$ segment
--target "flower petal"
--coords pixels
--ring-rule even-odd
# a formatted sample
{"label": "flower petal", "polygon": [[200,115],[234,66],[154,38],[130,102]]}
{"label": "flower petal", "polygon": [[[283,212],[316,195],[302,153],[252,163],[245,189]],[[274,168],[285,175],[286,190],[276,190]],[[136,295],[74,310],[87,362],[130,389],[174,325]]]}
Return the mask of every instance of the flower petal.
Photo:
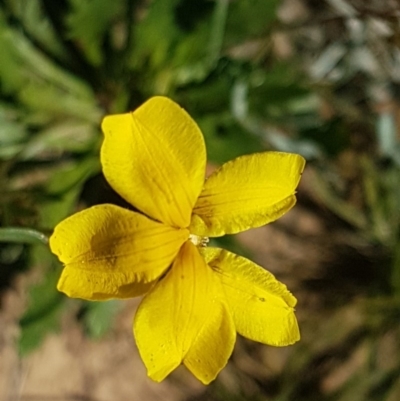
{"label": "flower petal", "polygon": [[168,225],[178,227],[188,227],[192,209],[201,191],[204,182],[206,158],[204,141],[200,129],[187,113],[177,104],[165,97],[153,97],[132,113],[108,116],[103,120],[102,127],[105,137],[101,152],[103,171],[110,185],[123,197],[134,206],[149,216]]}
{"label": "flower petal", "polygon": [[195,206],[190,227],[191,232],[200,236],[221,236],[225,234],[231,234],[264,225],[280,217],[294,206],[296,201],[295,190],[299,182],[305,163],[304,159],[300,155],[277,152],[265,152],[240,157],[225,164],[208,178],[201,194]]}
{"label": "flower petal", "polygon": [[148,374],[154,381],[161,381],[173,370],[183,362],[192,373],[201,381],[206,384],[213,380],[221,369],[225,366],[232,352],[236,335],[232,319],[222,300],[220,282],[213,272],[206,264],[195,246],[189,240],[183,246],[171,269],[164,278],[160,280],[145,297],[139,307],[135,317],[134,332],[138,348],[142,358],[148,370]]}
{"label": "flower petal", "polygon": [[214,248],[207,248],[202,251],[208,264],[219,274],[224,290],[238,333],[252,340],[275,346],[283,346],[292,344],[300,339],[299,330],[293,308],[296,304],[296,300],[283,284],[276,280],[272,274],[249,260],[222,249]]}
{"label": "flower petal", "polygon": [[98,205],[80,212],[68,218],[57,225],[50,239],[50,245],[52,252],[56,254],[65,266],[58,284],[58,289],[72,297],[94,300],[131,297],[143,294],[151,287],[152,281],[156,279],[169,267],[176,256],[181,246],[189,235],[187,229],[175,229],[153,221],[143,215],[112,205]]}

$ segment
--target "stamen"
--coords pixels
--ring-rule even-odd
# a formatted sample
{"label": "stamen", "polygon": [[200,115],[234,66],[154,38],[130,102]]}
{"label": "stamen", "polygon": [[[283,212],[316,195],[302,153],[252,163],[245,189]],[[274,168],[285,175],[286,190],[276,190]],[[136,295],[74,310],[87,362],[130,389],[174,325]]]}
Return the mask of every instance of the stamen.
{"label": "stamen", "polygon": [[189,240],[196,246],[199,247],[206,247],[209,241],[209,238],[207,237],[203,237],[192,234],[190,234],[189,236]]}

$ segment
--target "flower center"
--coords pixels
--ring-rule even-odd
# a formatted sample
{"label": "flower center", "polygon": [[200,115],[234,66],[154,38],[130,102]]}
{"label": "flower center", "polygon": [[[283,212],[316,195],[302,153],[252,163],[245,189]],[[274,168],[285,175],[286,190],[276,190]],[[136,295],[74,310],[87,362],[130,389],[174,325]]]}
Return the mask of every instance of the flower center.
{"label": "flower center", "polygon": [[209,238],[207,237],[203,237],[192,234],[190,234],[189,236],[189,240],[196,246],[199,247],[206,247],[209,241]]}

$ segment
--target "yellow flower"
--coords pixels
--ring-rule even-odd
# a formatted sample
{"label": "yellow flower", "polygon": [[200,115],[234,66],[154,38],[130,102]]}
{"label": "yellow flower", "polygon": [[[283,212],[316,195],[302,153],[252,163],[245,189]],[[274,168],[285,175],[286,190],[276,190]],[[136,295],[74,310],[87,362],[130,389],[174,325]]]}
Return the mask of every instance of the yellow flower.
{"label": "yellow flower", "polygon": [[264,225],[280,217],[296,203],[295,193],[305,162],[300,155],[272,152],[266,152],[240,157],[225,164],[205,180],[206,154],[203,137],[197,125],[183,109],[166,97],[153,97],[132,113],[107,116],[102,123],[105,138],[101,151],[101,160],[105,176],[112,187],[139,212],[108,204],[95,206],[71,216],[57,225],[50,240],[51,249],[65,265],[57,288],[69,296],[91,300],[134,297],[145,294],[134,319],[134,333],[139,351],[151,379],[159,382],[182,363],[201,381],[206,384],[213,380],[226,364],[233,350],[237,332],[252,340],[276,346],[290,345],[299,339],[299,332],[293,308],[297,302],[287,288],[261,267],[246,259],[222,249],[205,247],[208,237],[217,237]]}

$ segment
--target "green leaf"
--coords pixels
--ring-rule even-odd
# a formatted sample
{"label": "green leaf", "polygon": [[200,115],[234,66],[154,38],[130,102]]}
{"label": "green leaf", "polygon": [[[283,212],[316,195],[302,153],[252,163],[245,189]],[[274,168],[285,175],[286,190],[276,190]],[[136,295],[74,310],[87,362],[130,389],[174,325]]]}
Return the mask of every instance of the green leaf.
{"label": "green leaf", "polygon": [[[36,82],[36,90],[40,83],[42,87],[47,88],[50,84],[53,88],[53,92],[57,87],[59,95],[69,95],[81,102],[85,101],[91,103],[95,102],[94,96],[90,88],[87,84],[58,66],[42,52],[37,49],[29,40],[19,32],[7,26],[0,12],[0,52],[2,61],[0,64],[0,75],[6,87],[15,90],[20,89],[28,83]],[[63,100],[59,97],[58,101]]]}
{"label": "green leaf", "polygon": [[178,1],[176,0],[153,0],[146,12],[146,17],[135,26],[134,31],[135,42],[131,52],[130,64],[135,68],[143,68],[146,66],[152,70],[157,70],[171,58],[171,52],[174,46],[181,37],[182,33],[175,23],[174,16],[174,11]]}
{"label": "green leaf", "polygon": [[58,329],[63,305],[64,307],[63,295],[56,290],[56,284],[60,273],[54,269],[45,273],[40,282],[29,289],[29,307],[21,319],[20,324],[21,334],[19,344],[19,349],[22,355],[26,354],[40,345],[46,335],[50,332]]}
{"label": "green leaf", "polygon": [[102,43],[104,39],[104,35],[108,32],[113,21],[120,10],[123,3],[123,0],[69,0],[72,10],[68,15],[67,19],[68,35],[70,38],[76,40],[84,50],[87,58],[93,65],[100,65],[103,61]]}
{"label": "green leaf", "polygon": [[52,176],[46,186],[46,193],[53,195],[62,194],[74,188],[81,188],[82,184],[91,176],[100,171],[100,162],[98,157],[86,158],[79,162],[60,167]]}
{"label": "green leaf", "polygon": [[[19,143],[26,139],[27,135],[27,131],[23,123],[20,122],[20,113],[14,108],[10,107],[5,104],[0,104],[0,149],[4,146],[15,144]],[[1,149],[0,152],[1,155]]]}
{"label": "green leaf", "polygon": [[276,18],[276,10],[282,1],[278,0],[247,0],[245,1],[240,1],[230,2],[227,19],[226,26],[225,45],[237,44],[238,42],[265,35],[270,28],[272,23]]}
{"label": "green leaf", "polygon": [[[0,282],[4,283],[4,278],[8,276],[8,272],[12,271],[12,274],[16,274],[18,272],[23,271],[25,266],[18,263],[19,261],[23,263],[23,258],[25,247],[20,243],[11,243],[11,241],[5,244],[1,244],[0,249],[0,271],[1,269],[0,278]],[[0,243],[2,242],[0,238]]]}
{"label": "green leaf", "polygon": [[189,83],[202,82],[214,66],[214,58],[210,56],[209,45],[210,38],[209,27],[209,22],[208,20],[198,25],[195,31],[185,35],[174,47],[174,52],[170,56],[170,62],[173,67],[172,72],[174,84],[178,86],[186,85]]}
{"label": "green leaf", "polygon": [[7,2],[14,15],[24,27],[24,30],[42,46],[50,52],[57,56],[64,57],[64,49],[57,37],[51,23],[45,14],[40,0],[29,0],[28,2],[24,0],[15,0]]}
{"label": "green leaf", "polygon": [[22,104],[34,112],[41,113],[43,122],[50,122],[59,119],[63,119],[67,117],[71,117],[99,125],[101,119],[102,113],[97,107],[96,103],[82,98],[78,98],[72,93],[68,91],[64,91],[54,86],[46,85],[42,82],[35,82],[33,81],[26,84],[19,94],[19,98]]}
{"label": "green leaf", "polygon": [[54,199],[48,198],[45,199],[40,203],[39,216],[41,227],[51,230],[62,220],[69,216],[73,210],[79,196],[81,190],[81,186],[75,186],[69,190],[69,191]]}
{"label": "green leaf", "polygon": [[[267,71],[257,68],[250,72],[247,76],[249,109],[250,112],[265,116],[271,120],[274,119],[280,122],[284,121],[290,115],[294,115],[308,111],[316,111],[318,104],[315,100],[316,96],[303,84],[301,78],[293,66],[286,63],[278,63]],[[313,101],[309,101],[310,96]]]}
{"label": "green leaf", "polygon": [[209,159],[218,163],[222,163],[244,154],[247,154],[259,151],[263,149],[262,143],[260,139],[254,136],[249,135],[247,131],[243,130],[228,114],[224,115],[209,116],[198,119],[196,119],[204,135],[207,147],[208,155]]}
{"label": "green leaf", "polygon": [[38,134],[32,136],[30,141],[28,142],[19,156],[20,159],[25,160],[46,157],[53,154],[59,154],[65,152],[83,152],[88,151],[93,148],[97,139],[99,131],[93,124],[69,119],[64,119],[61,121],[49,126]]}
{"label": "green leaf", "polygon": [[24,124],[20,120],[20,113],[14,108],[10,107],[4,103],[0,103],[0,159],[7,160],[15,156],[23,149],[24,143],[28,135],[28,131]]}
{"label": "green leaf", "polygon": [[111,300],[109,301],[97,302],[93,302],[87,303],[87,307],[84,316],[84,324],[87,332],[91,337],[96,338],[100,338],[106,334],[112,326],[114,319],[115,315],[120,308],[120,301]]}
{"label": "green leaf", "polygon": [[15,51],[12,46],[14,35],[12,31],[7,26],[3,15],[0,8],[0,60],[1,58],[0,67],[0,88],[3,93],[8,94],[14,93],[18,89],[22,87],[24,80],[21,67],[15,56]]}
{"label": "green leaf", "polygon": [[189,113],[194,116],[196,122],[200,115],[201,116],[214,115],[218,113],[224,113],[228,112],[230,103],[230,91],[232,83],[227,75],[221,76],[216,75],[207,79],[206,81],[193,85],[187,87],[181,90],[176,93],[176,98],[178,102],[188,108]]}
{"label": "green leaf", "polygon": [[230,2],[227,0],[217,0],[214,13],[212,20],[211,30],[211,34],[208,47],[209,55],[209,60],[211,64],[216,64],[221,56],[223,43],[224,41],[229,4]]}

